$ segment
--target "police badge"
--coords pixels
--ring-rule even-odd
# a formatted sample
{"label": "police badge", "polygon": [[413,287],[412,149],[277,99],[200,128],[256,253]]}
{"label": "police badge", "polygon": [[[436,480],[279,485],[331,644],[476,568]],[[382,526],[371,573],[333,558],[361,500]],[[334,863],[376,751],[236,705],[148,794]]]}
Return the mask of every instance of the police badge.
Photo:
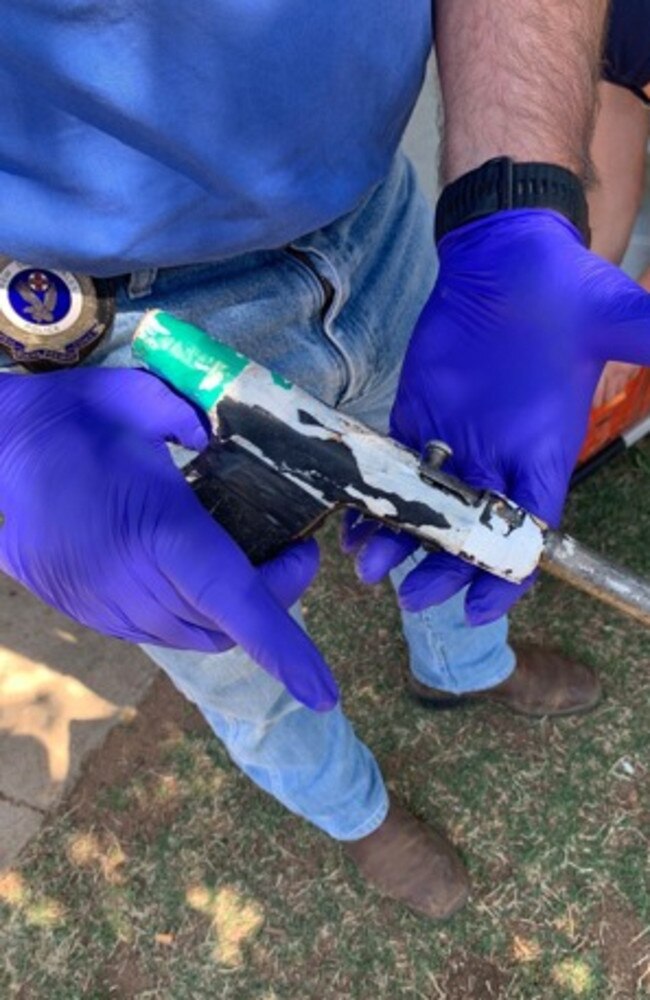
{"label": "police badge", "polygon": [[5,348],[14,360],[31,370],[40,371],[75,365],[92,350],[98,341],[111,327],[115,311],[114,298],[110,281],[96,279],[66,271],[33,267],[0,255],[0,346]]}

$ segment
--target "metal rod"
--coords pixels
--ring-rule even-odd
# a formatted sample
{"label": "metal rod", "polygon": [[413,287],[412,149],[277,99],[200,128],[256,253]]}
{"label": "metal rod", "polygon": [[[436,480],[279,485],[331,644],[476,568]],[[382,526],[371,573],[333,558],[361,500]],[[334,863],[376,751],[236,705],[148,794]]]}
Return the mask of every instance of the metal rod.
{"label": "metal rod", "polygon": [[556,531],[548,531],[540,565],[545,571],[650,627],[650,583],[642,578],[595,553],[569,536]]}

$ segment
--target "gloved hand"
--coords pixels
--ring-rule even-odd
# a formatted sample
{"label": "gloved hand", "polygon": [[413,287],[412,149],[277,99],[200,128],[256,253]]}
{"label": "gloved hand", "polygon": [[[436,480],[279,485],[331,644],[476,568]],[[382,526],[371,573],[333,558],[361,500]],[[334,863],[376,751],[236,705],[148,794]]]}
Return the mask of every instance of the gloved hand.
{"label": "gloved hand", "polygon": [[254,569],[240,549],[201,506],[170,457],[165,441],[172,440],[199,451],[207,444],[208,433],[194,407],[145,371],[124,369],[78,369],[34,376],[0,375],[1,426],[0,431],[0,568],[49,604],[91,629],[135,643],[149,643],[176,648],[221,652],[236,643],[308,707],[326,711],[337,702],[337,687],[320,653],[287,611],[311,581],[318,567],[318,549],[314,542],[294,546],[260,570]]}
{"label": "gloved hand", "polygon": [[[429,439],[442,439],[452,446],[453,458],[443,468],[475,487],[500,491],[552,526],[559,523],[568,485],[586,429],[592,397],[604,364],[608,359],[650,365],[650,296],[618,269],[586,250],[575,228],[560,215],[543,209],[500,212],[450,233],[439,242],[440,271],[436,286],[421,315],[408,348],[391,417],[391,434],[403,443],[420,451]],[[517,586],[480,571],[445,553],[429,554],[405,579],[398,594],[402,608],[413,612],[444,601],[469,584],[464,607],[469,624],[484,624],[504,614],[533,581]],[[343,548],[357,552],[357,569],[363,581],[376,582],[417,547],[414,541],[382,529],[369,538],[367,525],[348,522]]]}

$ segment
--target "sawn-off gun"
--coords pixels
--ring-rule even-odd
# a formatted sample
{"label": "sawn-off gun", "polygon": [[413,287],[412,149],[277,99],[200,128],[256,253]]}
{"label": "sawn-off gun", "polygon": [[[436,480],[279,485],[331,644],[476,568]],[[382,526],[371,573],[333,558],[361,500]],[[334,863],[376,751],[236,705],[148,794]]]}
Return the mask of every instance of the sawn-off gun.
{"label": "sawn-off gun", "polygon": [[497,576],[518,583],[539,567],[650,626],[650,584],[587,549],[569,536],[551,529],[505,496],[486,490],[475,490],[440,468],[449,451],[442,442],[430,442],[423,457],[321,402],[303,390],[193,326],[159,310],[146,312],[133,339],[133,353],[139,362],[207,413],[213,433],[209,446],[182,470],[201,503],[237,542],[255,565],[268,560],[290,542],[308,536],[333,512],[347,507],[417,537],[426,549],[440,548]]}

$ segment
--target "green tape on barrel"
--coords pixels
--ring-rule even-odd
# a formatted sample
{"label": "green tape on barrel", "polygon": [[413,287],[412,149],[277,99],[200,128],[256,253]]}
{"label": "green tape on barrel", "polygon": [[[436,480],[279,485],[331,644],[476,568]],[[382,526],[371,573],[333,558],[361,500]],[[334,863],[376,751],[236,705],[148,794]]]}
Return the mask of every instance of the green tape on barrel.
{"label": "green tape on barrel", "polygon": [[134,354],[148,370],[161,377],[178,391],[208,412],[225,393],[228,387],[244,370],[250,363],[249,359],[226,345],[212,338],[202,330],[160,310],[154,310],[146,313],[138,327],[132,344]]}

